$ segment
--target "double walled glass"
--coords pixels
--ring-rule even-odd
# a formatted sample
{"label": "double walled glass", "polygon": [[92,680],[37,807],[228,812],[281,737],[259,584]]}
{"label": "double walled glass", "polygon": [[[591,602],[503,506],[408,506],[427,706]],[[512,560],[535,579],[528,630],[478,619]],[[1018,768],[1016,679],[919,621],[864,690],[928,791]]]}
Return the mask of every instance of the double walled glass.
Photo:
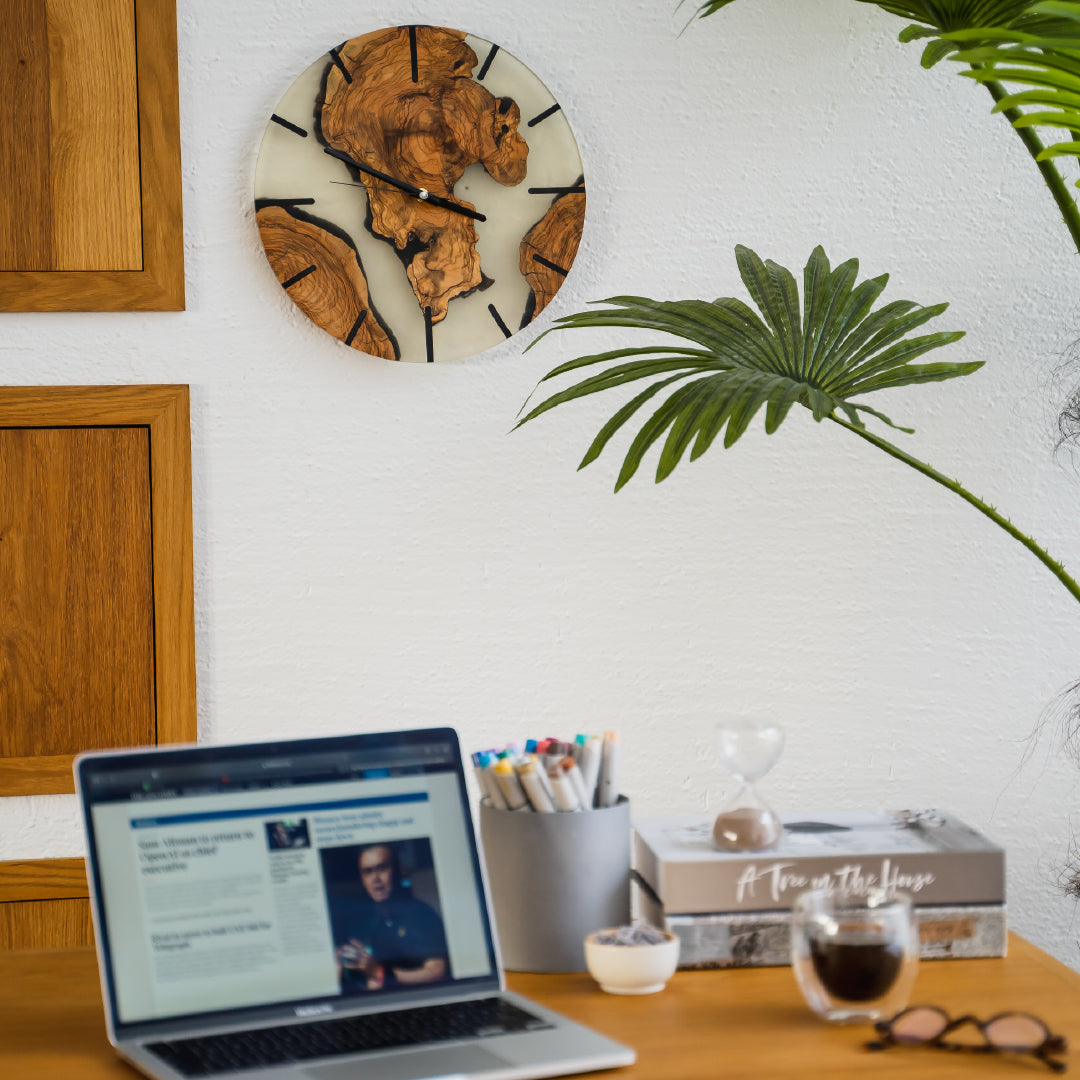
{"label": "double walled glass", "polygon": [[910,897],[902,893],[873,890],[866,895],[837,890],[821,889],[800,894],[793,907],[792,938],[792,961],[797,981],[808,1004],[820,1017],[833,1022],[869,1022],[891,1017],[906,1006],[918,969],[919,935]]}

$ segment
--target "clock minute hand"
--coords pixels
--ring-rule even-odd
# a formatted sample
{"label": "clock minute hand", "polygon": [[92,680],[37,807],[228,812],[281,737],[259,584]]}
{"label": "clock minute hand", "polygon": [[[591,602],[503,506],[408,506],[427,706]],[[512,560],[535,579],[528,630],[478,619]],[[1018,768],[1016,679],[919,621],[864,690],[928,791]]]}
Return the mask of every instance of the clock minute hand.
{"label": "clock minute hand", "polygon": [[479,221],[487,221],[485,215],[455,202],[436,195],[431,194],[428,190],[398,179],[357,161],[347,154],[332,147],[324,147],[325,153],[341,161],[418,199]]}

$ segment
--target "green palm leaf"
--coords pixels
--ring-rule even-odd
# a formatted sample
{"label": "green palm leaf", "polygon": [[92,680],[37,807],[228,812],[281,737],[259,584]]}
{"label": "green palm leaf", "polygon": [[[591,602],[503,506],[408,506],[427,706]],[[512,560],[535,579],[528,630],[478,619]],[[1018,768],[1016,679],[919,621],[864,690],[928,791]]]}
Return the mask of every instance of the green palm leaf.
{"label": "green palm leaf", "polygon": [[[1061,156],[1080,157],[1076,136],[1080,123],[1080,3],[1038,4],[1035,10],[1057,13],[1068,8],[1069,18],[1060,20],[1066,25],[1066,30],[1053,35],[1045,31],[1037,34],[1009,30],[997,31],[964,31],[944,35],[948,42],[958,48],[951,59],[970,64],[971,68],[960,74],[988,86],[996,101],[994,111],[1004,113],[1021,135],[1031,140],[1029,147],[1038,163]],[[1036,126],[1064,128],[1071,136],[1045,147],[1034,140],[1030,130]],[[1004,90],[1004,85],[1029,88]]]}
{"label": "green palm leaf", "polygon": [[[855,0],[912,22],[898,34],[902,43],[926,39],[921,64],[928,69],[946,58],[970,65],[962,74],[984,85],[996,102],[994,111],[1002,113],[1014,127],[1052,195],[1075,244],[1080,251],[1080,209],[1055,162],[1061,158],[1080,158],[1080,0]],[[708,0],[695,6],[695,15],[701,19],[717,13],[734,0]],[[1035,128],[1064,128],[1070,135],[1045,147]]]}
{"label": "green palm leaf", "polygon": [[[1033,5],[1033,0],[857,0],[857,2],[873,4],[886,12],[921,23],[933,34],[980,26],[1004,26],[1025,15]],[[695,13],[698,18],[705,18],[718,12],[734,0],[708,0],[698,6]]]}
{"label": "green palm leaf", "polygon": [[856,284],[859,264],[853,259],[832,268],[821,246],[815,249],[804,269],[802,297],[794,276],[785,268],[741,246],[735,249],[740,275],[758,310],[737,299],[662,301],[625,295],[601,302],[606,308],[563,316],[529,348],[557,329],[622,328],[666,334],[682,340],[679,344],[626,347],[585,355],[560,365],[543,377],[541,384],[571,373],[589,373],[530,408],[514,427],[519,427],[556,407],[608,390],[645,383],[604,423],[579,464],[579,470],[597,459],[613,439],[659,397],[659,405],[641,422],[630,443],[614,488],[618,492],[637,472],[648,453],[662,441],[654,478],[662,482],[687,456],[696,461],[723,434],[723,445],[730,448],[748,429],[755,416],[765,408],[765,433],[774,434],[795,405],[802,405],[818,422],[827,418],[963,498],[1038,557],[1079,602],[1080,586],[1051,555],[991,506],[948,477],[867,429],[864,417],[872,417],[893,428],[910,433],[876,409],[853,399],[877,390],[954,378],[974,373],[983,363],[912,363],[930,351],[964,336],[959,330],[910,337],[911,332],[944,313],[947,304],[923,306],[898,300],[872,310],[888,281],[885,275]]}
{"label": "green palm leaf", "polygon": [[741,246],[735,249],[740,275],[757,308],[757,314],[739,299],[657,301],[641,297],[617,297],[604,301],[605,309],[565,316],[550,330],[613,327],[658,331],[687,340],[686,345],[622,348],[577,358],[550,371],[541,382],[586,369],[601,368],[535,405],[519,422],[519,426],[559,405],[646,379],[650,384],[617,411],[594,439],[579,467],[592,463],[615,435],[663,390],[669,393],[640,427],[629,448],[616,485],[617,491],[636,473],[648,451],[663,438],[655,479],[664,480],[686,455],[696,460],[723,431],[725,447],[733,446],[764,406],[767,433],[775,432],[795,403],[809,410],[817,421],[842,413],[858,428],[865,412],[896,428],[890,419],[850,399],[874,390],[952,378],[978,370],[981,362],[914,364],[919,357],[964,335],[952,330],[910,338],[910,332],[944,312],[946,304],[924,307],[902,300],[871,310],[887,282],[887,275],[857,283],[858,262],[850,259],[833,269],[822,247],[815,248],[803,272],[803,298],[793,275],[785,268]]}

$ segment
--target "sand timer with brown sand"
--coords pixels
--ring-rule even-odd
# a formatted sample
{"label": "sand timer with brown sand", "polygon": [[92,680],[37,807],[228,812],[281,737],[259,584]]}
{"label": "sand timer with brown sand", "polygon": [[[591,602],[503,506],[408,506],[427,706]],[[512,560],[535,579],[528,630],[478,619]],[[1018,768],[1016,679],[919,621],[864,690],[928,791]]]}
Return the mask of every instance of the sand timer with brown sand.
{"label": "sand timer with brown sand", "polygon": [[715,729],[716,751],[720,762],[737,782],[737,790],[724,804],[713,825],[713,840],[718,848],[735,851],[772,849],[779,844],[783,830],[778,817],[759,795],[755,785],[778,761],[784,745],[784,735],[780,726],[771,720],[755,719],[732,719],[718,722]]}

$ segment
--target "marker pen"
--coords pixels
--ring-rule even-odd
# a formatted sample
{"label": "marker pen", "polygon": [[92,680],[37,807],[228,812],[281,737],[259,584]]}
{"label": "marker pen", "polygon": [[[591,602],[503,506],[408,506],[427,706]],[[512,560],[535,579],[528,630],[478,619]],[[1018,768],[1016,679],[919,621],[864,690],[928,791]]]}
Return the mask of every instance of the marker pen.
{"label": "marker pen", "polygon": [[579,767],[582,774],[586,792],[585,807],[592,808],[596,803],[597,786],[601,767],[602,747],[602,740],[596,736],[590,736],[583,747]]}
{"label": "marker pen", "polygon": [[570,753],[570,745],[557,739],[550,739],[544,755],[544,763],[550,774],[551,767],[556,765],[565,756]]}
{"label": "marker pen", "polygon": [[580,806],[584,809],[590,808],[586,788],[581,771],[571,755],[565,755],[556,766],[571,783]]}
{"label": "marker pen", "polygon": [[484,769],[480,762],[480,752],[471,754],[471,760],[474,771],[474,775],[477,781],[480,791],[482,800],[488,796],[488,788],[484,773]]}
{"label": "marker pen", "polygon": [[509,810],[515,811],[529,808],[529,803],[510,761],[504,757],[492,767],[496,778]]}
{"label": "marker pen", "polygon": [[491,753],[481,752],[476,755],[481,777],[482,786],[492,806],[497,809],[509,809],[498,783],[491,764]]}
{"label": "marker pen", "polygon": [[517,766],[517,776],[526,795],[534,810],[547,813],[555,811],[555,805],[548,791],[541,781],[542,771],[538,769],[534,758],[530,756]]}
{"label": "marker pen", "polygon": [[587,734],[581,733],[577,734],[571,747],[571,753],[575,761],[580,768],[584,749],[588,738]]}
{"label": "marker pen", "polygon": [[565,774],[556,765],[548,770],[548,776],[553,792],[554,804],[560,812],[571,812],[580,810],[581,806],[573,785]]}
{"label": "marker pen", "polygon": [[598,807],[610,807],[615,805],[618,799],[619,775],[619,733],[614,731],[604,731],[598,795]]}
{"label": "marker pen", "polygon": [[553,793],[542,758],[535,753],[526,752],[517,766],[520,774],[520,766],[526,762],[531,762],[535,767],[535,774],[539,782],[550,800],[553,796]]}

